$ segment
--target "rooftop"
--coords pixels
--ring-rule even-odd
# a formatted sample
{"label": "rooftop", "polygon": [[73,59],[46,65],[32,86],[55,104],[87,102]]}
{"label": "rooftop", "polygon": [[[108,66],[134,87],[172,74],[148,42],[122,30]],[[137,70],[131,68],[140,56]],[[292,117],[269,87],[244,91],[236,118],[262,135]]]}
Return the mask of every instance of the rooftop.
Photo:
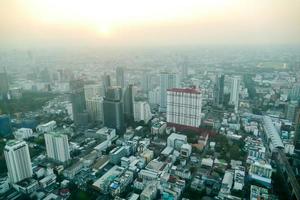
{"label": "rooftop", "polygon": [[200,91],[194,88],[174,88],[166,90],[172,92],[184,93],[199,94],[200,94]]}

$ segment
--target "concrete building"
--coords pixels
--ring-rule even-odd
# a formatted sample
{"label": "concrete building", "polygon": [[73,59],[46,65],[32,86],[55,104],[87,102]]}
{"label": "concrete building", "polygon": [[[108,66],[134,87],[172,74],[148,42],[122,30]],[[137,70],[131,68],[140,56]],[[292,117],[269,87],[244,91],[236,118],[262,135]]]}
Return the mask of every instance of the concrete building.
{"label": "concrete building", "polygon": [[124,91],[123,98],[124,114],[125,119],[128,120],[133,120],[134,116],[134,96],[133,85],[131,84],[129,84]]}
{"label": "concrete building", "polygon": [[86,102],[84,90],[84,81],[81,79],[77,79],[79,80],[71,80],[70,83],[71,98],[72,106],[72,110],[74,122],[76,126],[86,126],[87,124],[88,118],[87,120],[88,116],[86,113]]}
{"label": "concrete building", "polygon": [[19,140],[25,139],[29,138],[33,136],[33,130],[29,128],[21,128],[16,131],[14,133],[15,138]]}
{"label": "concrete building", "polygon": [[43,124],[38,125],[36,129],[38,132],[43,133],[48,133],[54,130],[57,126],[55,121],[50,121],[50,122]]}
{"label": "concrete building", "polygon": [[167,127],[167,123],[162,121],[154,123],[151,127],[151,134],[158,135],[164,134],[164,131],[165,133]]}
{"label": "concrete building", "polygon": [[99,96],[93,96],[95,97],[86,100],[86,107],[89,118],[90,121],[95,122],[103,122],[103,97]]}
{"label": "concrete building", "polygon": [[120,67],[117,67],[116,70],[116,80],[117,86],[121,86],[119,87],[123,88],[125,87],[124,70],[124,69]]}
{"label": "concrete building", "polygon": [[234,105],[235,109],[235,113],[236,112],[238,111],[239,103],[239,99],[240,83],[240,77],[238,76],[234,76],[232,79],[230,95],[230,104]]}
{"label": "concrete building", "polygon": [[255,180],[259,182],[267,187],[271,187],[271,180],[272,172],[273,170],[271,165],[264,162],[256,162],[252,164],[251,164],[249,172],[250,177]]}
{"label": "concrete building", "polygon": [[224,99],[224,79],[225,79],[223,74],[221,74],[216,76],[216,81],[214,87],[214,104],[217,106],[223,105]]}
{"label": "concrete building", "polygon": [[9,182],[11,183],[15,183],[25,179],[31,177],[33,173],[32,171],[31,160],[28,145],[23,141],[11,140],[6,143],[6,145],[4,149],[4,154],[6,162],[8,173]]}
{"label": "concrete building", "polygon": [[199,127],[201,123],[201,114],[202,100],[201,93],[197,90],[193,88],[188,88],[184,89],[178,88],[174,88],[172,89],[168,89],[167,92],[167,120],[168,126],[174,126],[195,127]]}
{"label": "concrete building", "polygon": [[148,123],[150,119],[151,121],[152,115],[150,105],[145,101],[135,101],[134,104],[134,121],[138,122],[143,121],[146,123]]}
{"label": "concrete building", "polygon": [[47,154],[48,157],[57,161],[61,162],[65,162],[69,160],[70,158],[69,146],[68,141],[68,136],[64,134],[56,133],[49,133],[51,134],[46,134],[44,135],[45,139]]}
{"label": "concrete building", "polygon": [[149,98],[149,103],[153,105],[159,105],[160,103],[160,88],[158,87],[156,88],[155,88],[150,91],[149,92],[149,96],[148,94]]}
{"label": "concrete building", "polygon": [[178,84],[177,83],[177,78],[176,74],[173,73],[163,72],[161,73],[160,74],[160,106],[159,108],[160,112],[165,112],[167,108],[167,90],[171,88],[176,88]]}
{"label": "concrete building", "polygon": [[171,147],[179,151],[180,151],[181,147],[183,144],[187,144],[187,136],[185,135],[174,133],[172,133],[167,139],[167,146]]}
{"label": "concrete building", "polygon": [[122,99],[122,89],[119,87],[111,87],[107,89],[106,94],[103,101],[103,107],[104,121],[104,125],[109,128],[113,128],[117,130],[117,133],[123,133],[125,130],[124,113],[124,109]]}

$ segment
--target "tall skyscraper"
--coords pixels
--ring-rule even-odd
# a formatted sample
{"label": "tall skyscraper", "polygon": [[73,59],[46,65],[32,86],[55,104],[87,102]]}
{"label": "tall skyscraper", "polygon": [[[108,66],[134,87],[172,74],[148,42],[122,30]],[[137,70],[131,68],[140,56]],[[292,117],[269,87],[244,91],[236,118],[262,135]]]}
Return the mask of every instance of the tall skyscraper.
{"label": "tall skyscraper", "polygon": [[289,99],[293,101],[299,101],[300,99],[300,83],[298,83],[294,85],[293,86],[289,94]]}
{"label": "tall skyscraper", "polygon": [[71,96],[72,108],[74,122],[76,126],[81,126],[86,125],[87,119],[84,118],[87,118],[86,107],[85,97],[84,88],[84,82],[82,79],[78,79],[76,80],[71,80],[70,83]]}
{"label": "tall skyscraper", "polygon": [[239,111],[238,110],[239,102],[239,98],[240,82],[240,78],[239,76],[235,76],[232,78],[231,89],[230,98],[230,102],[235,108],[235,112]]}
{"label": "tall skyscraper", "polygon": [[4,149],[4,154],[6,162],[8,172],[8,176],[10,183],[15,183],[23,180],[32,176],[32,171],[31,160],[28,146],[25,141],[9,140],[6,144],[5,148]]}
{"label": "tall skyscraper", "polygon": [[93,122],[103,122],[103,97],[101,96],[96,96],[92,98],[88,98],[90,99],[86,100],[86,104],[87,112],[89,116],[90,121]]}
{"label": "tall skyscraper", "polygon": [[128,85],[124,91],[123,99],[124,111],[125,119],[130,120],[132,120],[134,116],[133,109],[133,103],[134,99],[133,94],[133,85],[129,84],[131,85]]}
{"label": "tall skyscraper", "polygon": [[103,101],[103,107],[104,125],[108,127],[108,128],[112,128],[116,129],[118,133],[123,133],[125,129],[124,120],[124,109],[122,99],[122,91],[121,87],[120,87],[114,86],[116,87],[111,87],[107,89],[106,94]]}
{"label": "tall skyscraper", "polygon": [[111,80],[109,75],[108,74],[104,74],[102,77],[102,82],[104,93],[110,86],[111,88]]}
{"label": "tall skyscraper", "polygon": [[201,94],[197,89],[191,88],[171,88],[173,89],[168,89],[167,94],[167,123],[171,125],[177,125],[189,127],[199,127],[201,124],[201,118],[202,98]]}
{"label": "tall skyscraper", "polygon": [[220,106],[218,105],[223,105],[224,97],[224,76],[222,73],[221,75],[217,75],[216,78],[216,82],[214,88],[214,101],[215,105]]}
{"label": "tall skyscraper", "polygon": [[50,158],[60,162],[65,162],[69,160],[70,158],[69,146],[68,141],[68,136],[64,134],[56,133],[54,133],[44,134],[46,147],[47,152],[47,156]]}
{"label": "tall skyscraper", "polygon": [[144,72],[142,76],[141,85],[143,91],[147,93],[148,93],[148,92],[151,88],[151,76],[148,72]]}
{"label": "tall skyscraper", "polygon": [[167,89],[174,88],[177,86],[177,82],[176,78],[177,78],[176,74],[173,73],[163,72],[161,73],[160,74],[160,109],[159,107],[160,112],[164,112],[166,111],[167,103]]}
{"label": "tall skyscraper", "polygon": [[121,86],[119,87],[124,88],[125,84],[124,75],[124,69],[120,67],[117,67],[116,70],[116,78],[117,86]]}
{"label": "tall skyscraper", "polygon": [[6,69],[3,67],[4,68],[0,69],[0,100],[2,99],[6,99],[8,94],[9,86],[7,74]]}

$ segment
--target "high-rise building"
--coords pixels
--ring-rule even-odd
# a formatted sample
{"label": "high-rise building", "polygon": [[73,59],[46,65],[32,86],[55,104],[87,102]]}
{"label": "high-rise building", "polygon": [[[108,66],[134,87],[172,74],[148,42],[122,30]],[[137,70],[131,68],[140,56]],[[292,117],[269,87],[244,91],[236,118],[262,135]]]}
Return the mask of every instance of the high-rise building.
{"label": "high-rise building", "polygon": [[239,76],[235,76],[232,78],[231,89],[230,98],[230,102],[235,108],[235,112],[239,111],[238,110],[239,102],[239,98],[240,82],[240,78]]}
{"label": "high-rise building", "polygon": [[215,105],[220,106],[218,105],[223,105],[224,97],[224,76],[222,73],[221,75],[217,75],[216,78],[216,82],[214,88],[214,101]]}
{"label": "high-rise building", "polygon": [[149,103],[154,105],[155,104],[159,104],[160,102],[160,88],[158,87],[156,88],[152,89],[154,90],[149,91],[149,96],[148,94],[149,98]]}
{"label": "high-rise building", "polygon": [[189,127],[199,127],[201,124],[201,118],[202,98],[201,94],[197,89],[191,88],[171,88],[173,89],[168,89],[167,94],[167,120],[168,124],[173,125],[179,125]]}
{"label": "high-rise building", "polygon": [[54,133],[44,134],[46,147],[47,152],[47,156],[50,158],[60,162],[65,162],[69,160],[70,158],[69,146],[68,141],[68,136],[64,134],[56,133]]}
{"label": "high-rise building", "polygon": [[144,72],[146,73],[143,73],[141,83],[142,90],[147,93],[148,93],[149,89],[150,91],[151,85],[151,76],[148,72]]}
{"label": "high-rise building", "polygon": [[138,122],[141,121],[145,121],[143,122],[148,123],[150,119],[151,121],[152,116],[151,109],[149,103],[145,101],[135,101],[134,104],[134,121]]}
{"label": "high-rise building", "polygon": [[0,69],[0,100],[2,99],[6,99],[8,94],[9,86],[8,80],[7,73],[5,68],[1,68],[3,69]]}
{"label": "high-rise building", "polygon": [[32,171],[31,160],[28,145],[23,141],[13,140],[9,140],[6,144],[5,148],[4,149],[4,154],[6,162],[8,172],[8,176],[10,183],[15,183],[23,180],[32,176]]}
{"label": "high-rise building", "polygon": [[123,100],[124,111],[125,119],[129,120],[133,119],[134,116],[133,111],[134,113],[133,108],[133,103],[134,99],[133,92],[133,85],[129,84],[131,85],[128,85],[124,91]]}
{"label": "high-rise building", "polygon": [[116,70],[116,78],[117,86],[121,86],[119,87],[124,88],[125,84],[124,76],[124,72],[123,68],[119,67],[117,67]]}
{"label": "high-rise building", "polygon": [[298,101],[291,101],[287,106],[286,115],[286,119],[290,120],[289,121],[294,123],[295,122],[296,114],[298,107]]}
{"label": "high-rise building", "polygon": [[91,85],[86,85],[84,86],[85,100],[91,99],[97,96],[102,96],[102,98],[105,94],[103,88],[104,87],[100,84],[89,84]]}
{"label": "high-rise building", "polygon": [[182,63],[180,71],[181,82],[182,81],[188,76],[188,67],[184,64],[186,63]]}
{"label": "high-rise building", "polygon": [[70,81],[71,99],[72,105],[72,109],[74,122],[76,126],[84,126],[87,121],[88,120],[84,118],[87,118],[86,110],[86,106],[84,88],[84,81],[81,79],[76,79],[78,80],[74,80]]}
{"label": "high-rise building", "polygon": [[91,98],[87,100],[86,99],[86,104],[87,112],[89,116],[90,121],[95,122],[103,122],[103,97],[99,96],[94,96],[96,97]]}
{"label": "high-rise building", "polygon": [[125,128],[124,121],[124,109],[122,99],[122,91],[121,87],[120,87],[114,86],[116,87],[111,87],[107,89],[106,94],[103,101],[103,109],[104,125],[108,127],[108,128],[112,128],[116,129],[118,133],[123,133]]}
{"label": "high-rise building", "polygon": [[293,101],[299,101],[300,99],[300,83],[298,83],[294,85],[291,90],[289,94],[289,99]]}
{"label": "high-rise building", "polygon": [[159,107],[160,112],[164,112],[166,111],[167,103],[167,89],[173,88],[177,87],[177,82],[176,78],[177,78],[176,74],[173,73],[163,72],[161,73],[160,74],[160,109]]}
{"label": "high-rise building", "polygon": [[108,74],[104,74],[102,77],[102,82],[104,93],[110,86],[111,88],[111,80],[109,75]]}

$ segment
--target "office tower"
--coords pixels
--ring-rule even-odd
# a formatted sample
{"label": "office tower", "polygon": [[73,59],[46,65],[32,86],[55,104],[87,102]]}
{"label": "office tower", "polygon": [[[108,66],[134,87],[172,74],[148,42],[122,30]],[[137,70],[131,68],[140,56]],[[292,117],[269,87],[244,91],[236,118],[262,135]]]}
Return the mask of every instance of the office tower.
{"label": "office tower", "polygon": [[84,89],[85,99],[86,100],[93,98],[97,96],[102,96],[102,98],[105,94],[105,90],[104,92],[102,84],[92,84],[88,85],[84,85]]}
{"label": "office tower", "polygon": [[103,101],[103,107],[104,125],[108,127],[108,128],[112,128],[116,129],[119,134],[124,132],[125,127],[124,124],[124,110],[122,99],[122,91],[121,87],[120,87],[114,86],[116,87],[111,87],[107,89],[106,94]]}
{"label": "office tower", "polygon": [[188,67],[184,64],[181,65],[180,73],[181,81],[183,81],[188,75]]}
{"label": "office tower", "polygon": [[239,76],[235,76],[232,78],[231,89],[230,98],[230,102],[235,108],[235,112],[239,111],[238,110],[239,102],[239,98],[240,82],[240,78]]}
{"label": "office tower", "polygon": [[7,97],[8,92],[9,88],[8,77],[7,78],[7,73],[5,68],[1,68],[3,69],[0,69],[0,100],[2,99],[6,99]]}
{"label": "office tower", "polygon": [[183,127],[199,127],[201,124],[201,116],[202,98],[201,94],[197,89],[193,88],[171,88],[173,89],[168,89],[167,94],[167,120],[168,124],[173,125],[179,125],[178,127],[182,126]]}
{"label": "office tower", "polygon": [[76,126],[82,126],[86,125],[87,119],[86,106],[84,88],[84,81],[81,79],[76,79],[78,80],[74,80],[70,81],[71,99],[72,105],[72,109],[74,122]]}
{"label": "office tower", "polygon": [[286,119],[293,123],[295,122],[296,114],[298,107],[298,101],[291,101],[287,106],[286,115]]}
{"label": "office tower", "polygon": [[293,86],[289,94],[289,99],[292,101],[299,101],[300,99],[300,83],[298,83],[294,85]]}
{"label": "office tower", "polygon": [[108,74],[104,74],[102,77],[102,82],[104,93],[110,86],[111,88],[111,80],[109,75]]}
{"label": "office tower", "polygon": [[124,114],[126,120],[133,120],[134,115],[133,112],[133,103],[134,99],[133,92],[133,84],[132,86],[131,84],[127,86],[124,92],[123,98]]}
{"label": "office tower", "polygon": [[164,112],[166,111],[167,103],[167,89],[174,88],[177,86],[176,74],[173,73],[163,72],[161,73],[160,74],[160,109],[159,107],[160,112]]}
{"label": "office tower", "polygon": [[87,112],[89,116],[90,121],[95,122],[103,122],[103,97],[101,96],[96,96],[92,98],[88,98],[90,99],[86,100],[86,104]]}
{"label": "office tower", "polygon": [[15,183],[23,180],[32,176],[32,171],[31,160],[28,146],[25,141],[9,140],[6,144],[5,148],[4,149],[4,154],[6,162],[8,172],[8,176],[10,183]]}
{"label": "office tower", "polygon": [[138,122],[141,121],[145,121],[143,122],[148,123],[150,119],[151,121],[152,116],[151,109],[149,103],[145,101],[135,101],[134,104],[134,121]]}
{"label": "office tower", "polygon": [[144,72],[142,76],[141,85],[143,91],[147,93],[148,93],[149,89],[150,91],[151,85],[151,76],[148,72]]}
{"label": "office tower", "polygon": [[155,105],[157,104],[157,106],[160,102],[160,88],[158,87],[156,88],[152,89],[154,90],[149,91],[149,103]]}
{"label": "office tower", "polygon": [[214,103],[216,106],[223,105],[224,97],[224,76],[222,73],[221,75],[217,75],[216,78],[216,82],[214,88]]}
{"label": "office tower", "polygon": [[50,133],[48,134],[44,134],[46,147],[47,154],[48,158],[50,158],[60,162],[65,162],[69,160],[70,158],[69,146],[68,141],[68,136],[64,134],[56,133]]}
{"label": "office tower", "polygon": [[123,68],[119,67],[117,67],[116,70],[116,78],[117,86],[121,86],[119,87],[124,88],[125,84],[124,77],[124,72]]}

